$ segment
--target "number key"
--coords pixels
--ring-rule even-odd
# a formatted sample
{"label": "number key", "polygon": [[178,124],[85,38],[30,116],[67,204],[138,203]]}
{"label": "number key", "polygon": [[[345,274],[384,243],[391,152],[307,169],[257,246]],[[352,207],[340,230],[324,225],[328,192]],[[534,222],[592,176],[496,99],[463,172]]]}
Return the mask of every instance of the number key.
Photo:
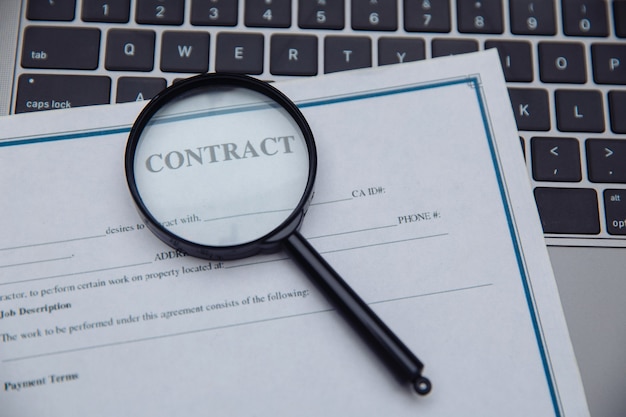
{"label": "number key", "polygon": [[397,4],[396,0],[352,0],[352,28],[356,30],[381,30],[392,31],[397,30]]}
{"label": "number key", "polygon": [[238,0],[193,0],[191,7],[191,16],[190,21],[192,25],[203,26],[234,26],[237,24],[238,16]]}
{"label": "number key", "polygon": [[326,0],[299,0],[298,11],[298,23],[300,28],[313,29],[344,29],[344,0],[338,0],[328,1]]}
{"label": "number key", "polygon": [[137,0],[136,13],[136,22],[142,24],[154,24],[175,25],[179,25],[183,23],[184,9],[184,0]]}
{"label": "number key", "polygon": [[457,0],[457,15],[459,32],[466,33],[487,33],[496,34],[503,33],[502,8],[501,0]]}
{"label": "number key", "polygon": [[404,0],[404,22],[405,30],[413,32],[430,32],[445,33],[450,32],[451,28],[450,17],[450,6],[448,0]]}
{"label": "number key", "polygon": [[130,0],[83,0],[82,9],[82,20],[89,22],[127,23],[129,21],[130,5]]}
{"label": "number key", "polygon": [[510,0],[510,10],[511,30],[513,34],[534,35],[552,35],[556,34],[555,12],[554,0]]}
{"label": "number key", "polygon": [[245,25],[249,27],[267,27],[286,28],[291,26],[291,0],[245,0]]}
{"label": "number key", "polygon": [[608,27],[606,1],[598,0],[562,0],[564,34],[571,36],[608,36]]}

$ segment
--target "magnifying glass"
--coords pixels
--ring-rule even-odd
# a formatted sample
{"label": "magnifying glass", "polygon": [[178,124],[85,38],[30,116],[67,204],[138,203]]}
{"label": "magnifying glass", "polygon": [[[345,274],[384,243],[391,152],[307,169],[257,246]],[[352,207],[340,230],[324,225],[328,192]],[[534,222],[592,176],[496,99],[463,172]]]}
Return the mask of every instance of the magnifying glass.
{"label": "magnifying glass", "polygon": [[277,89],[266,83],[244,75],[219,73],[199,75],[176,83],[157,95],[141,112],[131,130],[125,153],[125,171],[130,192],[145,223],[154,234],[168,245],[192,256],[215,260],[226,260],[285,250],[301,267],[400,380],[411,383],[418,394],[424,395],[431,391],[431,382],[422,375],[423,364],[315,250],[298,231],[312,197],[317,165],[317,153],[311,129],[296,105]]}

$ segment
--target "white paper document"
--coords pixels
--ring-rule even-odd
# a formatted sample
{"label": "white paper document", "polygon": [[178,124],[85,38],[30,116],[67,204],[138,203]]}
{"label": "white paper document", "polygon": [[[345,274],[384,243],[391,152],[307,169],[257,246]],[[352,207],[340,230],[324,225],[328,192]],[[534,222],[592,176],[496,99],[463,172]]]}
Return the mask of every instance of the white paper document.
{"label": "white paper document", "polygon": [[[213,261],[185,256],[162,243],[142,223],[127,187],[123,162],[128,132],[143,104],[112,105],[0,118],[0,415],[5,416],[428,416],[588,416],[585,398],[548,258],[497,53],[491,51],[274,84],[300,107],[316,136],[318,168],[314,197],[300,231],[425,365],[424,374],[433,383],[432,393],[418,397],[408,384],[400,384],[294,262],[283,252],[232,261]],[[212,183],[190,185],[190,192],[220,195]]]}

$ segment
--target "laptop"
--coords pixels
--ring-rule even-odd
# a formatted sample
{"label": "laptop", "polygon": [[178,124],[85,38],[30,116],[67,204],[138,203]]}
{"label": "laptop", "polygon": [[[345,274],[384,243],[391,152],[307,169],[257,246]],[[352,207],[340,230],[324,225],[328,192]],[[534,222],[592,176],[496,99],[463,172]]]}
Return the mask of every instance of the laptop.
{"label": "laptop", "polygon": [[0,0],[0,115],[150,99],[159,91],[179,79],[207,71],[241,72],[271,81],[408,62],[492,48],[498,49],[521,139],[520,158],[525,158],[592,417],[626,416],[626,303],[622,300],[626,294],[626,1],[596,0],[116,0]]}

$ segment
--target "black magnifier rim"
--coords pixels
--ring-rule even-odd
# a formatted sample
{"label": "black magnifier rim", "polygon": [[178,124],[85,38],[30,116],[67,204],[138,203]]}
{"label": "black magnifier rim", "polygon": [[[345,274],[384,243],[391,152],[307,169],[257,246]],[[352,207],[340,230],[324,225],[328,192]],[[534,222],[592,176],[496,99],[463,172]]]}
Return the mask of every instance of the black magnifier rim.
{"label": "black magnifier rim", "polygon": [[[125,153],[125,168],[128,187],[138,210],[147,227],[160,239],[171,247],[197,257],[215,260],[223,260],[243,258],[260,253],[274,252],[281,249],[283,240],[298,229],[310,203],[312,196],[317,167],[317,154],[313,135],[309,125],[297,106],[283,93],[268,83],[243,74],[217,73],[208,73],[189,78],[175,83],[158,94],[146,105],[137,118],[130,131]],[[309,156],[309,170],[306,186],[298,204],[291,214],[278,226],[270,232],[253,241],[230,246],[212,246],[199,244],[185,239],[169,231],[154,217],[143,202],[135,180],[134,161],[136,150],[145,128],[157,111],[174,99],[187,92],[197,88],[211,87],[212,86],[228,86],[244,88],[260,93],[271,99],[287,111],[299,127],[305,140]]]}

